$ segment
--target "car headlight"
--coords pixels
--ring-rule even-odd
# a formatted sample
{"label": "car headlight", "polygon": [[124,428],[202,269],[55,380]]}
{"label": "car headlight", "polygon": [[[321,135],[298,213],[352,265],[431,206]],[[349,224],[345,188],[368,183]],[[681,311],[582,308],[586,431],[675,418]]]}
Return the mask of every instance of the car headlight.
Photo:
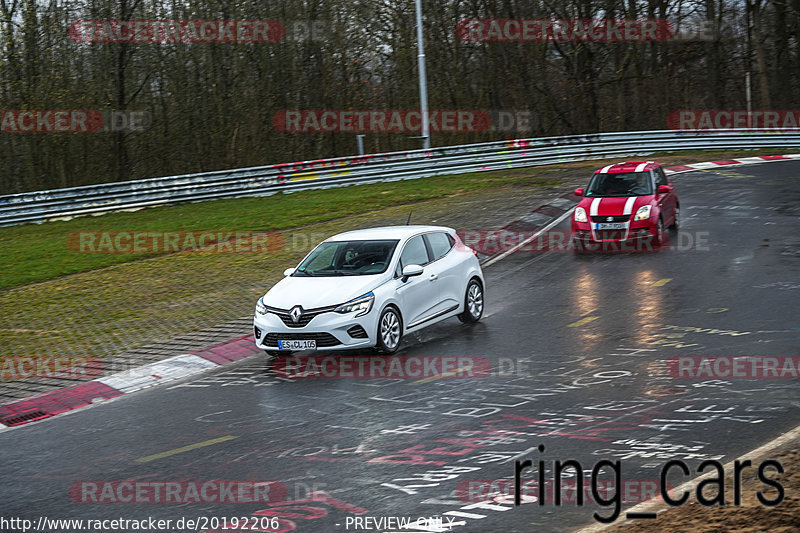
{"label": "car headlight", "polygon": [[634,218],[634,221],[646,220],[649,219],[652,205],[644,205],[638,209]]}
{"label": "car headlight", "polygon": [[374,292],[370,292],[365,294],[336,307],[333,311],[343,314],[354,312],[359,312],[355,316],[357,317],[365,315],[370,311],[374,301]]}
{"label": "car headlight", "polygon": [[256,305],[256,309],[255,310],[257,314],[264,315],[268,313],[268,310],[261,299],[260,298]]}
{"label": "car headlight", "polygon": [[587,222],[588,220],[587,218],[585,209],[581,207],[576,207],[574,214],[574,217],[575,221],[580,222]]}

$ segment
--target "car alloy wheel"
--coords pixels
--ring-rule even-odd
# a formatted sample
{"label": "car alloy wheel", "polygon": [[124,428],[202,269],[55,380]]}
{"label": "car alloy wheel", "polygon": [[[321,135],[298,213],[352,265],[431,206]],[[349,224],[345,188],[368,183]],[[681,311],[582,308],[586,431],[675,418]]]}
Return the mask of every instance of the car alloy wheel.
{"label": "car alloy wheel", "polygon": [[458,315],[459,320],[466,323],[473,323],[479,321],[482,316],[484,305],[483,290],[479,281],[473,278],[468,285],[465,295],[465,304],[464,311]]}
{"label": "car alloy wheel", "polygon": [[382,313],[379,320],[377,346],[379,350],[385,353],[394,353],[398,349],[402,335],[401,328],[401,321],[398,313],[393,307],[388,307]]}

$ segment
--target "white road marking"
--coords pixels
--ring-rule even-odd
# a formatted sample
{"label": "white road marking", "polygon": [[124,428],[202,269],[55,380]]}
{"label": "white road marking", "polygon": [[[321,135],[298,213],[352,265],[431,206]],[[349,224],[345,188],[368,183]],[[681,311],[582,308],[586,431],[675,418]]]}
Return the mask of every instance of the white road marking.
{"label": "white road marking", "polygon": [[482,268],[486,268],[495,263],[503,259],[534,240],[540,235],[546,231],[557,225],[567,218],[572,215],[572,210],[568,210],[528,238],[498,256],[491,259],[482,265]]}

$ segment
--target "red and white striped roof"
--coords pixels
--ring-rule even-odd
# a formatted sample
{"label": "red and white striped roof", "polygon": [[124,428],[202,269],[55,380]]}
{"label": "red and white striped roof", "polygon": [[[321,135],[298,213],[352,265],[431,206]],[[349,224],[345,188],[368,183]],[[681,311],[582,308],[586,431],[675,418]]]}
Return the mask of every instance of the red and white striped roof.
{"label": "red and white striped roof", "polygon": [[608,165],[597,170],[595,173],[619,173],[638,172],[642,172],[656,169],[661,165],[653,161],[645,161],[643,162],[625,162]]}

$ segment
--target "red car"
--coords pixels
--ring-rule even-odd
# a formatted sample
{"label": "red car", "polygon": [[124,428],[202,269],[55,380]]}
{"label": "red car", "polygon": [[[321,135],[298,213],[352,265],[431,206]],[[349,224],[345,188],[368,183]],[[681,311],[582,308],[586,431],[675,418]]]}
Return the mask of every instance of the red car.
{"label": "red car", "polygon": [[575,195],[582,197],[571,218],[572,241],[576,251],[608,249],[625,250],[655,250],[665,242],[664,229],[678,230],[680,204],[674,186],[667,178],[660,164],[651,161],[643,162],[626,162],[609,165],[595,171],[587,187],[575,189]]}

